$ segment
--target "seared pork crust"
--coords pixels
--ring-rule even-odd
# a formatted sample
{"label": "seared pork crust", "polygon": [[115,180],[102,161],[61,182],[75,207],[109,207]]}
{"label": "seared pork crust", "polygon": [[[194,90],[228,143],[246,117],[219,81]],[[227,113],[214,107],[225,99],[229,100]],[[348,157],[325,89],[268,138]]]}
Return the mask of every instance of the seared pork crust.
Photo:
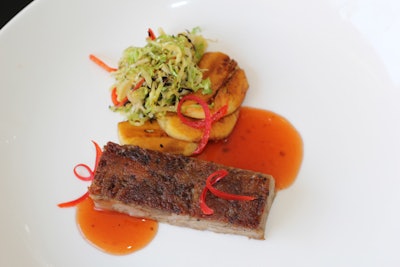
{"label": "seared pork crust", "polygon": [[[275,194],[274,180],[271,176],[255,172],[225,166],[185,156],[164,153],[157,151],[144,149],[137,146],[121,145],[110,142],[105,146],[97,168],[94,179],[89,189],[90,195],[98,208],[116,210],[133,216],[149,218],[175,225],[223,233],[238,234],[257,239],[264,239],[264,232],[266,220]],[[220,169],[226,169],[229,173],[226,177],[215,184],[216,188],[227,193],[252,196],[257,198],[251,201],[237,201],[221,199],[208,192],[206,198],[207,205],[214,210],[214,214],[206,215],[202,213],[199,203],[200,196],[205,186],[206,178],[212,173]]]}

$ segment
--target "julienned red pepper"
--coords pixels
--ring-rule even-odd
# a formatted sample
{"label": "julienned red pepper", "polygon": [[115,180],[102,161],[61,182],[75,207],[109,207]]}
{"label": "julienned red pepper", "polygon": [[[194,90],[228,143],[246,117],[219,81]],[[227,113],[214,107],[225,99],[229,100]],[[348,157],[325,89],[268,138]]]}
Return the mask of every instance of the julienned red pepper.
{"label": "julienned red pepper", "polygon": [[246,201],[250,201],[255,199],[255,197],[251,196],[239,195],[227,193],[219,190],[213,187],[213,185],[225,177],[228,173],[225,169],[221,169],[214,172],[214,173],[210,174],[206,180],[206,185],[204,188],[200,197],[200,207],[203,213],[207,215],[211,215],[215,212],[210,208],[208,206],[205,201],[206,195],[208,190],[213,194],[218,197],[228,200]]}
{"label": "julienned red pepper", "polygon": [[[212,215],[214,212],[214,210],[208,207],[205,200],[208,189],[207,184],[204,188],[200,197],[200,207],[203,213],[207,215]],[[206,181],[206,184],[208,180],[216,176],[219,177],[223,177],[226,175],[227,171],[225,170],[219,170],[209,175],[209,176]],[[217,181],[216,180],[214,180],[210,182],[213,184]]]}
{"label": "julienned red pepper", "polygon": [[214,210],[208,207],[205,200],[206,196],[206,195],[208,191],[207,187],[204,187],[204,188],[200,197],[199,204],[200,202],[200,207],[202,211],[205,215],[212,215],[214,212]]}
{"label": "julienned red pepper", "polygon": [[[205,126],[205,121],[203,120],[191,120],[184,116],[181,111],[181,108],[184,101],[181,100],[178,104],[177,112],[178,116],[183,123],[193,128],[200,129],[204,128]],[[211,115],[211,122],[213,123],[217,121],[226,115],[228,107],[228,105],[225,105],[218,110],[218,111]],[[199,97],[197,100],[200,99]]]}
{"label": "julienned red pepper", "polygon": [[[93,172],[88,165],[81,163],[76,165],[73,170],[74,173],[77,178],[83,181],[92,181],[94,173]],[[82,168],[86,170],[86,171],[89,175],[88,176],[84,176],[82,175],[78,172],[78,168]]]}
{"label": "julienned red pepper", "polygon": [[[102,151],[99,145],[94,141],[91,142],[95,145],[96,153],[95,165],[92,171],[88,165],[84,164],[78,164],[74,167],[73,171],[76,177],[81,180],[86,181],[91,181],[94,179],[94,175],[98,165],[102,152]],[[78,198],[74,200],[66,202],[60,203],[59,202],[58,207],[62,208],[67,207],[71,207],[75,206],[84,200],[89,196],[88,190],[85,194]],[[83,168],[90,174],[87,176],[83,176],[79,174],[77,170],[79,167]]]}
{"label": "julienned red pepper", "polygon": [[[198,129],[203,129],[203,134],[198,146],[193,153],[194,155],[199,154],[203,151],[208,142],[210,135],[211,131],[212,123],[218,120],[224,116],[228,110],[226,105],[219,109],[215,114],[211,115],[210,109],[205,101],[199,97],[192,95],[187,95],[182,97],[178,104],[177,108],[177,112],[178,116],[183,123],[191,127]],[[204,120],[195,120],[197,121],[187,119],[181,112],[182,105],[186,100],[191,100],[197,102],[202,108],[204,112]]]}
{"label": "julienned red pepper", "polygon": [[[116,88],[114,87],[112,90],[111,94],[111,98],[114,105],[114,106],[119,107],[123,106],[124,105],[128,102],[128,98],[126,96],[122,101],[118,101],[118,97],[116,92]],[[144,77],[143,79],[142,77],[132,89],[132,91],[139,89],[143,84],[145,81]]]}
{"label": "julienned red pepper", "polygon": [[111,94],[111,98],[113,103],[115,107],[119,107],[124,105],[128,100],[128,99],[126,96],[122,101],[118,101],[117,97],[116,88],[113,88]]}
{"label": "julienned red pepper", "polygon": [[196,149],[193,153],[194,155],[199,154],[202,152],[208,142],[211,131],[211,127],[212,123],[211,114],[210,110],[206,102],[200,98],[194,95],[184,95],[186,96],[182,97],[178,104],[177,109],[178,116],[179,116],[183,123],[188,125],[189,126],[193,127],[192,121],[187,120],[181,113],[181,108],[184,101],[191,100],[197,102],[198,104],[202,106],[204,113],[204,117],[205,117],[203,121],[204,122],[203,133],[202,137]]}
{"label": "julienned red pepper", "polygon": [[89,196],[89,192],[87,191],[85,194],[78,198],[74,200],[67,202],[61,203],[60,202],[57,206],[61,208],[71,207],[75,206],[84,200]]}
{"label": "julienned red pepper", "polygon": [[210,113],[208,108],[208,112],[204,112],[206,113],[204,123],[205,121],[205,124],[203,134],[201,139],[196,149],[193,153],[195,155],[199,154],[203,151],[207,144],[211,133],[211,129],[212,125]]}
{"label": "julienned red pepper", "polygon": [[255,199],[255,197],[249,196],[232,194],[221,191],[213,187],[214,184],[225,177],[228,173],[226,170],[221,170],[212,174],[207,178],[206,182],[206,186],[210,192],[217,196],[218,197],[228,200],[229,200],[250,201]]}
{"label": "julienned red pepper", "polygon": [[156,38],[156,37],[152,29],[150,27],[148,30],[148,36],[151,40],[155,40]]}
{"label": "julienned red pepper", "polygon": [[[95,165],[94,167],[93,174],[96,172],[98,166],[102,153],[101,147],[94,141],[91,142],[95,145],[96,153]],[[93,181],[94,176],[95,175],[93,175],[92,179]]]}

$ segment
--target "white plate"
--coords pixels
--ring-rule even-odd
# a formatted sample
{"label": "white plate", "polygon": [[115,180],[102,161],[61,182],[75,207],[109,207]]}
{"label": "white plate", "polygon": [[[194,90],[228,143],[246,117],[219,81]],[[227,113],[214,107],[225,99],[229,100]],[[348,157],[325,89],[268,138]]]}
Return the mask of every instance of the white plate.
{"label": "white plate", "polygon": [[[400,211],[400,1],[376,0],[365,1],[347,0],[220,1],[208,0],[167,1],[95,0],[35,0],[0,31],[0,119],[1,123],[0,142],[1,185],[0,190],[0,266],[349,266],[399,266]],[[144,249],[127,256],[112,256],[101,252],[87,243],[79,233],[75,223],[75,209],[59,209],[56,204],[82,194],[88,185],[73,178],[72,169],[76,163],[93,161],[92,139],[103,145],[109,140],[117,141],[116,124],[122,118],[107,109],[110,102],[108,91],[112,78],[87,58],[92,52],[111,64],[117,63],[123,49],[130,45],[143,45],[147,29],[162,27],[170,34],[200,25],[205,36],[213,40],[209,50],[220,50],[232,55],[246,71],[251,86],[245,104],[275,111],[288,118],[303,135],[305,153],[302,169],[294,185],[277,196],[268,220],[265,241],[250,240],[246,238],[185,229],[162,224],[154,241]]]}

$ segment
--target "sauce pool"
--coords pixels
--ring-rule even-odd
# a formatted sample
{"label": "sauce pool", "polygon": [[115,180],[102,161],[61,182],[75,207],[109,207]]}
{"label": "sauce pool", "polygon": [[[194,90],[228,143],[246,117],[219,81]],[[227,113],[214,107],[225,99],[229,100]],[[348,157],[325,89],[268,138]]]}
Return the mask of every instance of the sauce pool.
{"label": "sauce pool", "polygon": [[[290,122],[278,114],[265,110],[247,107],[242,107],[234,130],[227,140],[216,142],[210,142],[202,153],[197,158],[235,167],[269,174],[273,176],[278,190],[287,188],[294,182],[300,168],[303,156],[303,143],[300,135]],[[151,220],[136,218],[116,212],[95,210],[92,199],[88,198],[77,206],[77,223],[83,236],[94,246],[107,253],[118,255],[125,255],[141,249],[150,243],[157,233],[158,222]]]}
{"label": "sauce pool", "polygon": [[92,199],[89,197],[82,202],[78,204],[76,218],[79,229],[88,242],[99,249],[107,253],[117,255],[126,255],[141,249],[151,242],[158,230],[158,222],[152,220],[132,217],[128,215],[111,211],[104,211],[96,210]]}
{"label": "sauce pool", "polygon": [[289,187],[294,181],[300,169],[303,156],[303,144],[301,136],[291,123],[281,116],[273,112],[265,110],[248,107],[241,107],[240,114],[235,128],[226,141],[210,142],[202,153],[196,157],[198,158],[238,168],[246,169],[272,175],[274,177],[277,190]]}

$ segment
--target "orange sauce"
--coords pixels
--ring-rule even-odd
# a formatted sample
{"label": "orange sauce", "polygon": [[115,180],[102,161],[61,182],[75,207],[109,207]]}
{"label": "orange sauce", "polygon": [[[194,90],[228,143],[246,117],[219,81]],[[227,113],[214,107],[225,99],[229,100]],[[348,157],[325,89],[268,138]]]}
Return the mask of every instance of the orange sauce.
{"label": "orange sauce", "polygon": [[132,217],[128,215],[111,211],[102,211],[94,209],[94,204],[91,198],[87,198],[77,206],[77,214],[76,218],[79,229],[87,241],[99,249],[109,254],[122,255],[129,254],[145,247],[156,235],[158,228],[158,222],[151,220]]}
{"label": "orange sauce", "polygon": [[289,187],[295,180],[300,168],[303,156],[303,143],[300,135],[290,122],[281,116],[273,112],[265,110],[248,107],[242,107],[235,128],[227,140],[216,142],[210,142],[202,153],[197,158],[215,162],[230,166],[264,173],[272,175],[275,180],[277,189],[283,189]]}
{"label": "orange sauce", "polygon": [[[210,142],[202,154],[196,157],[199,158],[239,168],[247,169],[272,175],[275,179],[277,189],[283,189],[289,187],[294,181],[299,171],[303,154],[303,145],[301,137],[295,128],[284,118],[274,112],[242,106],[239,118],[234,130],[227,140],[216,142]],[[140,219],[116,212],[95,210],[92,199],[88,198],[79,204],[77,210],[77,223],[84,237],[93,245],[103,251],[111,254],[120,255],[128,254],[141,249],[151,242],[157,232],[158,225],[156,221]]]}

